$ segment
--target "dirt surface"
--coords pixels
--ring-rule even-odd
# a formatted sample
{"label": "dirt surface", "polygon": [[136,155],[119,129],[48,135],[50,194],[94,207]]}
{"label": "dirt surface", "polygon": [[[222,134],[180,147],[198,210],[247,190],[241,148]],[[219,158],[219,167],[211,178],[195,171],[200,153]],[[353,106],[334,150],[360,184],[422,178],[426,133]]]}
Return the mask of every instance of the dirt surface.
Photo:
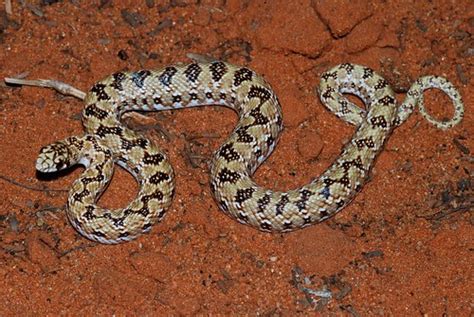
{"label": "dirt surface", "polygon": [[[248,66],[266,77],[277,93],[283,106],[285,130],[275,152],[255,175],[259,184],[284,191],[304,184],[328,167],[355,130],[324,109],[313,93],[322,72],[339,63],[348,61],[372,67],[388,79],[402,99],[411,82],[420,76],[430,74],[446,76],[460,89],[467,110],[463,123],[447,131],[436,130],[417,113],[394,132],[375,165],[372,178],[350,206],[326,222],[289,234],[266,234],[242,225],[222,214],[210,195],[208,176],[209,159],[238,121],[233,111],[215,107],[147,114],[148,118],[129,117],[124,120],[165,147],[177,174],[177,193],[164,221],[135,241],[115,246],[98,245],[80,236],[67,221],[64,209],[68,188],[83,170],[76,168],[47,179],[36,174],[34,162],[41,146],[82,132],[80,120],[82,101],[43,88],[0,86],[0,315],[65,315],[245,314],[269,316],[307,314],[362,316],[383,315],[469,316],[473,314],[473,155],[473,114],[474,10],[473,1],[375,1],[303,1],[251,1],[247,0],[183,1],[24,1],[13,1],[12,14],[0,11],[0,77],[55,78],[86,91],[94,82],[119,70],[133,70],[189,61],[186,53],[197,53]],[[109,207],[123,207],[137,194],[137,186],[132,177],[119,168],[100,203]],[[425,93],[427,107],[438,119],[452,116],[450,99],[435,90]]]}

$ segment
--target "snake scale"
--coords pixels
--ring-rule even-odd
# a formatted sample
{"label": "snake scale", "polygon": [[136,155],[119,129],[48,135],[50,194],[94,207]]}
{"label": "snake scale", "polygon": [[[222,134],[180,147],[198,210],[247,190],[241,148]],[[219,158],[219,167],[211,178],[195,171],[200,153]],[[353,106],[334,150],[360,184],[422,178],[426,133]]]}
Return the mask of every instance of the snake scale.
{"label": "snake scale", "polygon": [[[149,111],[177,109],[205,105],[222,105],[234,109],[239,115],[238,124],[224,143],[215,153],[212,161],[210,182],[211,190],[222,211],[241,222],[265,231],[287,232],[326,220],[346,206],[361,189],[367,179],[376,157],[394,128],[404,122],[417,106],[424,117],[440,129],[448,128],[460,122],[464,111],[460,95],[450,82],[441,77],[431,76],[419,78],[411,87],[403,104],[397,105],[394,93],[386,80],[369,68],[352,64],[341,64],[322,74],[319,89],[319,96],[325,106],[343,120],[357,127],[351,139],[343,148],[340,155],[324,173],[305,186],[285,192],[278,192],[260,187],[252,179],[252,174],[274,149],[283,128],[281,108],[277,97],[267,82],[252,70],[220,61],[206,63],[195,62],[187,65],[174,65],[155,70],[142,70],[134,72],[118,72],[95,84],[86,96],[82,118],[86,133],[82,136],[74,136],[43,147],[35,165],[40,172],[52,172],[77,164],[85,165],[85,172],[72,184],[67,203],[67,215],[72,225],[85,237],[102,243],[111,244],[132,240],[142,233],[149,231],[153,225],[162,219],[171,203],[174,191],[174,173],[166,155],[158,146],[144,136],[128,128],[119,121],[125,111]],[[138,181],[140,189],[136,198],[124,209],[110,210],[95,204],[111,179],[115,162],[129,171]],[[428,115],[423,106],[423,90],[437,88],[445,92],[454,103],[455,109],[453,118],[446,122],[437,121]],[[354,94],[363,100],[367,110],[360,108],[344,97],[343,93]]]}

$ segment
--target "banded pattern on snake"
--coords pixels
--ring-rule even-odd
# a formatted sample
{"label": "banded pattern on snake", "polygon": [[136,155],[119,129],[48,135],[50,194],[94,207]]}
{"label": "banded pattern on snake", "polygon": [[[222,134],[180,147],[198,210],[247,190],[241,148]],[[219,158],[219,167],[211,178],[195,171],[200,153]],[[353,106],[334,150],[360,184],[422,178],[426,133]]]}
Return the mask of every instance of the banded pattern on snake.
{"label": "banded pattern on snake", "polygon": [[[387,81],[371,69],[353,64],[341,64],[321,75],[319,94],[322,103],[344,121],[357,126],[355,133],[334,162],[322,175],[300,188],[286,192],[278,192],[260,187],[251,178],[253,173],[274,149],[283,127],[279,101],[269,84],[252,70],[220,61],[170,66],[152,71],[118,72],[95,84],[86,96],[83,114],[84,136],[74,136],[42,148],[35,167],[41,172],[52,172],[79,163],[87,168],[71,188],[67,204],[67,215],[72,225],[83,235],[92,240],[109,244],[132,240],[142,233],[150,230],[153,224],[161,220],[171,203],[174,191],[174,179],[173,170],[165,154],[158,146],[142,135],[129,129],[119,121],[125,111],[143,111],[166,110],[213,104],[227,106],[238,112],[239,122],[224,144],[215,152],[211,169],[211,190],[221,209],[227,214],[241,222],[265,231],[290,231],[323,221],[345,207],[361,189],[367,179],[375,159],[395,126],[402,124],[417,106],[424,117],[440,129],[448,128],[460,122],[464,111],[460,95],[447,79],[432,76],[419,78],[411,87],[403,104],[398,106],[393,92]],[[129,171],[139,181],[140,189],[137,197],[126,208],[111,210],[97,206],[96,202],[112,176],[115,162]],[[430,88],[442,89],[454,103],[455,111],[453,118],[447,122],[439,122],[428,115],[423,106],[423,91]],[[344,93],[354,94],[362,99],[368,110],[362,109],[344,97]]]}

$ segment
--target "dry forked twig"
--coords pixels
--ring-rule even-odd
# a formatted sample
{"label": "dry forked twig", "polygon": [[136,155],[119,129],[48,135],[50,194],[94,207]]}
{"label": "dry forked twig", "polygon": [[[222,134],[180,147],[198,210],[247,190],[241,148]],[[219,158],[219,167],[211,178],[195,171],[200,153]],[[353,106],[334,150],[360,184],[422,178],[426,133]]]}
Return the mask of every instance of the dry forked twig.
{"label": "dry forked twig", "polygon": [[70,85],[60,81],[54,80],[36,79],[38,80],[29,80],[14,78],[5,77],[4,80],[7,84],[23,85],[43,87],[52,88],[64,95],[69,95],[75,97],[79,99],[84,100],[86,93]]}

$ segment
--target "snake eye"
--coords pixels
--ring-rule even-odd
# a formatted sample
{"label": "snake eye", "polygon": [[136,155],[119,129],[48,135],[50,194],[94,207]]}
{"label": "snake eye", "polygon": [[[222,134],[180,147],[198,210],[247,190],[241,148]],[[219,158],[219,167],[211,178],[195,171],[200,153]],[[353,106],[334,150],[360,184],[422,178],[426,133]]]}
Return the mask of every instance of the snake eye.
{"label": "snake eye", "polygon": [[69,166],[69,162],[63,157],[58,157],[56,158],[55,158],[54,162],[56,170],[60,170],[65,168]]}

